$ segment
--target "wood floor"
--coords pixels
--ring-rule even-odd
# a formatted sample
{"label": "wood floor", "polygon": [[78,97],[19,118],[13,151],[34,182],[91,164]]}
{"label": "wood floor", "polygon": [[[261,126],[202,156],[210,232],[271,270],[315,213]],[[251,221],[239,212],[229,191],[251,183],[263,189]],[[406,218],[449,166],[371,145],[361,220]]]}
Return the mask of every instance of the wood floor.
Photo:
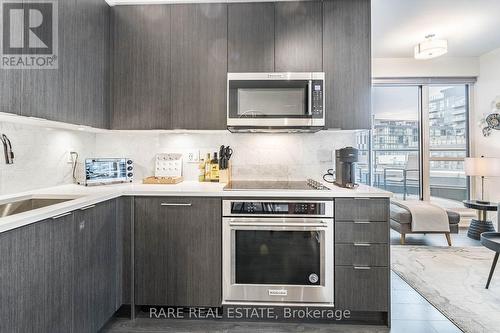
{"label": "wood floor", "polygon": [[308,324],[286,323],[252,322],[227,322],[219,320],[156,319],[152,319],[142,316],[133,321],[123,318],[113,318],[102,331],[109,333],[152,333],[167,332],[186,333],[190,332],[199,333],[246,333],[250,332],[265,333],[287,333],[291,332],[312,333],[341,332],[350,333],[380,333],[384,332],[399,333],[457,333],[461,331],[397,275],[392,273],[391,279],[392,295],[392,318],[391,329],[380,326],[367,326],[340,324]]}

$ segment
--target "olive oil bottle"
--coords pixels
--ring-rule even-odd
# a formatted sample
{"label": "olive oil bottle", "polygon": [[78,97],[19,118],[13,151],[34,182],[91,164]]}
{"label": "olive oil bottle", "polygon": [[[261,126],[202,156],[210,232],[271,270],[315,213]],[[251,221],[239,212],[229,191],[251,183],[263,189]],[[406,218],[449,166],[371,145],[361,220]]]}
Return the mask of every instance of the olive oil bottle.
{"label": "olive oil bottle", "polygon": [[210,153],[208,153],[206,158],[205,161],[205,177],[204,181],[211,181],[211,162]]}
{"label": "olive oil bottle", "polygon": [[210,176],[210,181],[213,182],[218,182],[219,180],[219,163],[217,155],[217,152],[214,152],[213,158],[210,162],[210,171],[211,169]]}
{"label": "olive oil bottle", "polygon": [[201,159],[198,165],[199,172],[198,179],[199,182],[204,182],[205,180],[205,165],[206,163],[204,159]]}

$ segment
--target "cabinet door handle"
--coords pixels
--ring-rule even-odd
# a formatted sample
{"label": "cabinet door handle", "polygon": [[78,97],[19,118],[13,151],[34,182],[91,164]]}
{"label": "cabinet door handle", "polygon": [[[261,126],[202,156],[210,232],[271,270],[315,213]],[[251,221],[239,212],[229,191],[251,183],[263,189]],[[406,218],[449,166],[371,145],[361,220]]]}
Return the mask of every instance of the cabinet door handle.
{"label": "cabinet door handle", "polygon": [[366,243],[354,243],[353,245],[356,247],[368,247],[372,244]]}
{"label": "cabinet door handle", "polygon": [[192,203],[161,203],[161,206],[192,206]]}
{"label": "cabinet door handle", "polygon": [[79,209],[82,211],[93,208],[97,205],[91,205],[87,206]]}
{"label": "cabinet door handle", "polygon": [[53,220],[61,218],[72,214],[72,212],[67,212],[69,213],[66,213],[55,216],[52,217]]}
{"label": "cabinet door handle", "polygon": [[354,220],[353,222],[356,224],[370,224],[371,222],[367,220]]}
{"label": "cabinet door handle", "polygon": [[356,270],[369,270],[372,268],[369,266],[354,266],[352,267]]}

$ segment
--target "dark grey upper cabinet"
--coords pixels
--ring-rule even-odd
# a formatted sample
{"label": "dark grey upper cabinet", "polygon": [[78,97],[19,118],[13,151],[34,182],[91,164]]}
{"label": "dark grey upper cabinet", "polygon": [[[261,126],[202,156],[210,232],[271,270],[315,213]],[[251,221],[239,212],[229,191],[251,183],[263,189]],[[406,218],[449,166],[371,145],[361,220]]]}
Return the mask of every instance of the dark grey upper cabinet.
{"label": "dark grey upper cabinet", "polygon": [[275,3],[275,71],[280,72],[285,72],[294,71],[298,72],[307,71],[322,71],[322,2],[293,2],[279,2]]}
{"label": "dark grey upper cabinet", "polygon": [[9,231],[0,233],[0,297],[2,304],[0,308],[0,332],[72,332],[73,298],[72,288],[73,284],[73,214],[56,219],[50,219]]}
{"label": "dark grey upper cabinet", "polygon": [[109,319],[117,309],[116,305],[118,276],[117,271],[118,263],[116,241],[116,221],[115,200],[111,200],[75,212],[75,291],[74,332],[97,332]]}
{"label": "dark grey upper cabinet", "polygon": [[190,129],[226,129],[226,123],[227,34],[227,8],[225,4],[184,4],[171,6],[172,28],[171,59],[171,74],[170,83],[172,98],[172,122],[173,128]]}
{"label": "dark grey upper cabinet", "polygon": [[222,290],[221,269],[222,259],[221,245],[222,241],[221,219],[221,198],[163,197],[135,197],[135,300],[138,305],[206,306],[221,307]]}
{"label": "dark grey upper cabinet", "polygon": [[77,40],[76,36],[78,30],[75,23],[76,15],[76,0],[69,0],[65,1],[57,1],[58,9],[58,69],[14,69],[14,71],[22,71],[21,110],[21,115],[35,117],[71,123],[75,123],[75,70],[77,54],[76,50]]}
{"label": "dark grey upper cabinet", "polygon": [[17,114],[20,115],[21,113],[21,92],[22,70],[12,70],[0,69],[0,112]]}
{"label": "dark grey upper cabinet", "polygon": [[323,2],[323,68],[326,75],[326,127],[330,128],[351,129],[371,129],[371,89],[370,8],[370,0],[333,0]]}
{"label": "dark grey upper cabinet", "polygon": [[[58,8],[58,53],[58,69],[14,69],[0,75],[8,80],[5,86],[0,82],[1,111],[17,113],[23,115],[76,124],[80,124],[103,128],[107,128],[109,121],[109,88],[109,7],[104,0],[67,0],[55,2]],[[11,94],[7,99],[3,98],[5,94]]]}
{"label": "dark grey upper cabinet", "polygon": [[167,129],[172,128],[171,117],[171,38],[170,6],[164,5],[147,5],[145,6],[116,6],[112,8],[112,47],[111,56],[112,60],[111,119],[111,129]]}
{"label": "dark grey upper cabinet", "polygon": [[228,7],[228,72],[270,72],[274,71],[275,51],[274,46],[274,3],[230,3]]}
{"label": "dark grey upper cabinet", "polygon": [[110,43],[109,32],[109,25],[110,7],[102,0],[77,0],[76,33],[78,42],[76,44],[76,64],[74,69],[76,78],[75,83],[75,117],[74,122],[100,128],[109,128],[109,102],[108,98],[109,94],[109,47]]}

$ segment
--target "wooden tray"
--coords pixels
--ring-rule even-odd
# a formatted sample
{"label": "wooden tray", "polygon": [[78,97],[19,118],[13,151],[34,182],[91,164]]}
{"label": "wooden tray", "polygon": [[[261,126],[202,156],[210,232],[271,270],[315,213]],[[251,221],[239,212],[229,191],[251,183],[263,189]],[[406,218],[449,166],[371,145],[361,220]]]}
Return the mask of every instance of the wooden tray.
{"label": "wooden tray", "polygon": [[148,177],[144,179],[143,180],[143,184],[175,184],[179,183],[183,181],[183,177],[181,176],[167,177],[157,177],[151,176],[153,177]]}

